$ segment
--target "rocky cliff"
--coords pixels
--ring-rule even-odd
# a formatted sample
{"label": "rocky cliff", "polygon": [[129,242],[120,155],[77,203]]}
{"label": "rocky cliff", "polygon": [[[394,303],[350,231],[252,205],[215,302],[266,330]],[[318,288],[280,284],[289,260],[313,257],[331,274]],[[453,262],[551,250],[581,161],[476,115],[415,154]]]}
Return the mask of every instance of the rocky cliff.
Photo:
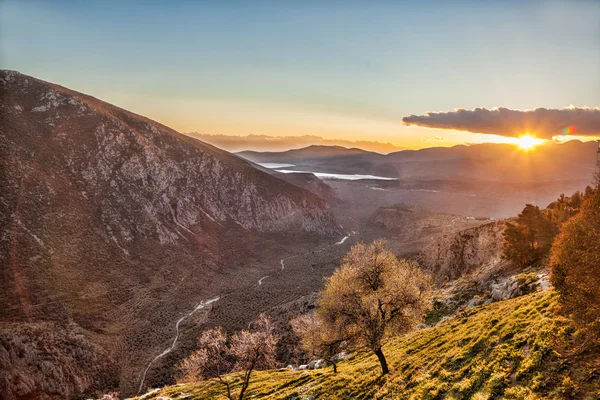
{"label": "rocky cliff", "polygon": [[450,279],[456,279],[478,268],[482,268],[487,265],[499,263],[501,259],[503,238],[502,234],[504,227],[504,221],[494,221],[435,238],[423,248],[418,257],[420,263],[424,268],[432,273],[438,282]]}

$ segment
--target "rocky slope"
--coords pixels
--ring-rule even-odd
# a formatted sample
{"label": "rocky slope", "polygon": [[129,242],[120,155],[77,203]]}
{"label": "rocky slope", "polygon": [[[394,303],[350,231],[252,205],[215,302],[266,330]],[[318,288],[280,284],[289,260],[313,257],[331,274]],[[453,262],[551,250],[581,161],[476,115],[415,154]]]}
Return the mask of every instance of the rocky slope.
{"label": "rocky slope", "polygon": [[418,257],[420,263],[427,271],[431,272],[438,282],[456,279],[476,269],[492,264],[496,264],[501,261],[504,225],[504,221],[493,221],[435,238],[423,248]]}
{"label": "rocky slope", "polygon": [[426,323],[431,325],[458,312],[467,310],[473,307],[497,301],[511,299],[540,289],[544,290],[549,287],[549,273],[545,266],[519,267],[502,258],[503,248],[503,234],[505,220],[489,222],[436,237],[423,247],[415,258],[422,268],[431,273],[438,286],[434,296],[434,309],[426,319]]}
{"label": "rocky slope", "polygon": [[[146,359],[171,336],[172,321],[213,291],[223,290],[222,274],[243,269],[261,257],[256,243],[271,233],[294,232],[298,235],[334,235],[340,231],[325,201],[311,193],[256,169],[242,159],[179,133],[165,126],[83,94],[12,71],[1,71],[0,76],[0,241],[0,271],[3,289],[0,294],[0,328],[11,332],[15,322],[36,324],[46,320],[66,328],[74,324],[120,366],[119,378],[122,391],[131,391]],[[40,383],[16,394],[16,398],[39,398],[47,385]],[[85,378],[80,386],[66,389],[68,394],[80,393],[92,387]],[[10,374],[3,376],[5,387],[17,387]]]}

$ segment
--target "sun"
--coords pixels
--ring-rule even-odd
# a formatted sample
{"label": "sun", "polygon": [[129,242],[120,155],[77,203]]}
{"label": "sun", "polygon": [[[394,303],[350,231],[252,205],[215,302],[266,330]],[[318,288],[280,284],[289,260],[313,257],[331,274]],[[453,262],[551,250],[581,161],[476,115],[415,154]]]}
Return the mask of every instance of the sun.
{"label": "sun", "polygon": [[544,141],[543,140],[529,134],[524,134],[526,135],[521,136],[515,140],[515,144],[519,146],[522,150],[527,151],[531,150],[536,146],[542,143]]}

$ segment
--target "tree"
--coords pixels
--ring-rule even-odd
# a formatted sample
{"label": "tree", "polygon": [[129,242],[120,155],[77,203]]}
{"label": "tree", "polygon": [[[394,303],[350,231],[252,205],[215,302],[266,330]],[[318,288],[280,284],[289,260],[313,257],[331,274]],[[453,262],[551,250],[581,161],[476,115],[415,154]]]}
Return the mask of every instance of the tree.
{"label": "tree", "polygon": [[378,240],[369,245],[357,244],[344,257],[342,266],[326,281],[325,288],[318,301],[316,312],[316,319],[334,333],[334,338],[342,338],[353,348],[370,350],[377,356],[384,375],[389,372],[386,359],[382,350],[383,340],[390,336],[407,332],[420,320],[429,306],[429,294],[431,287],[431,279],[414,264],[404,260],[398,260],[390,251],[385,249],[386,241]]}
{"label": "tree", "polygon": [[319,357],[332,364],[334,373],[337,373],[337,362],[336,355],[340,353],[345,347],[345,341],[344,337],[338,335],[339,330],[333,329],[326,326],[318,319],[314,313],[299,316],[290,321],[293,331],[300,339],[301,347],[304,352],[311,356]]}
{"label": "tree", "polygon": [[563,310],[588,331],[596,336],[600,336],[600,188],[596,188],[588,193],[579,213],[564,224],[561,233],[557,238],[553,246],[553,254],[551,260],[551,280],[559,295],[559,300]]}
{"label": "tree", "polygon": [[545,210],[548,218],[556,225],[560,227],[566,221],[578,213],[585,197],[583,193],[577,191],[570,197],[566,197],[562,193],[557,200],[549,204]]}
{"label": "tree", "polygon": [[[236,379],[241,378],[241,385],[237,399],[242,400],[247,390],[252,372],[257,369],[271,368],[275,366],[275,348],[279,338],[274,334],[272,324],[262,313],[257,324],[257,330],[251,331],[243,330],[235,334],[229,339],[222,328],[215,328],[205,331],[200,337],[198,341],[200,348],[180,363],[179,370],[185,379],[211,379],[216,378],[222,385],[226,392],[227,399],[235,400],[233,392],[233,383]],[[239,373],[225,375],[230,372]]]}
{"label": "tree", "polygon": [[558,230],[557,225],[551,222],[537,206],[527,204],[523,210],[517,217],[514,222],[507,222],[505,230],[503,234],[504,240],[503,257],[511,261],[520,266],[528,266],[540,260],[548,254],[551,248],[553,240],[556,235]]}

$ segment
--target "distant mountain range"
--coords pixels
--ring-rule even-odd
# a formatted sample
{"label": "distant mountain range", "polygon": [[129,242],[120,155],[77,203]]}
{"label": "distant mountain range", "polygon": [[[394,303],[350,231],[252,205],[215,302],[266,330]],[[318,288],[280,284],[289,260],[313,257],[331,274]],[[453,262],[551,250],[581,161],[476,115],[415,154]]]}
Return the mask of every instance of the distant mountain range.
{"label": "distant mountain range", "polygon": [[246,151],[238,153],[241,157],[260,163],[284,163],[295,164],[290,169],[318,172],[350,174],[369,174],[406,180],[417,179],[449,179],[506,182],[549,182],[567,180],[590,182],[595,169],[597,142],[582,142],[574,140],[559,144],[552,142],[536,147],[533,151],[526,152],[513,145],[488,143],[472,145],[461,145],[448,148],[429,148],[418,150],[404,150],[384,155],[353,148],[322,146],[311,146],[301,149],[278,152],[262,152]]}
{"label": "distant mountain range", "polygon": [[[173,321],[208,295],[218,295],[223,275],[245,267],[263,247],[255,244],[264,234],[288,232],[307,235],[335,236],[340,229],[325,201],[309,191],[261,171],[243,159],[143,117],[66,88],[11,71],[1,71],[0,76],[0,226],[0,353],[10,355],[0,358],[0,392],[19,393],[20,398],[32,398],[45,391],[60,399],[92,390],[99,381],[105,387],[119,387],[123,394],[136,391],[142,369],[172,334]],[[39,368],[38,360],[49,359],[49,369]]]}
{"label": "distant mountain range", "polygon": [[295,136],[284,136],[250,135],[244,136],[200,133],[196,132],[191,132],[186,135],[194,137],[220,148],[232,152],[236,152],[248,150],[253,151],[284,151],[290,149],[294,149],[301,148],[313,145],[353,147],[358,147],[366,150],[385,154],[403,149],[390,143],[371,141],[355,141],[340,139],[328,139],[318,136],[313,135]]}

